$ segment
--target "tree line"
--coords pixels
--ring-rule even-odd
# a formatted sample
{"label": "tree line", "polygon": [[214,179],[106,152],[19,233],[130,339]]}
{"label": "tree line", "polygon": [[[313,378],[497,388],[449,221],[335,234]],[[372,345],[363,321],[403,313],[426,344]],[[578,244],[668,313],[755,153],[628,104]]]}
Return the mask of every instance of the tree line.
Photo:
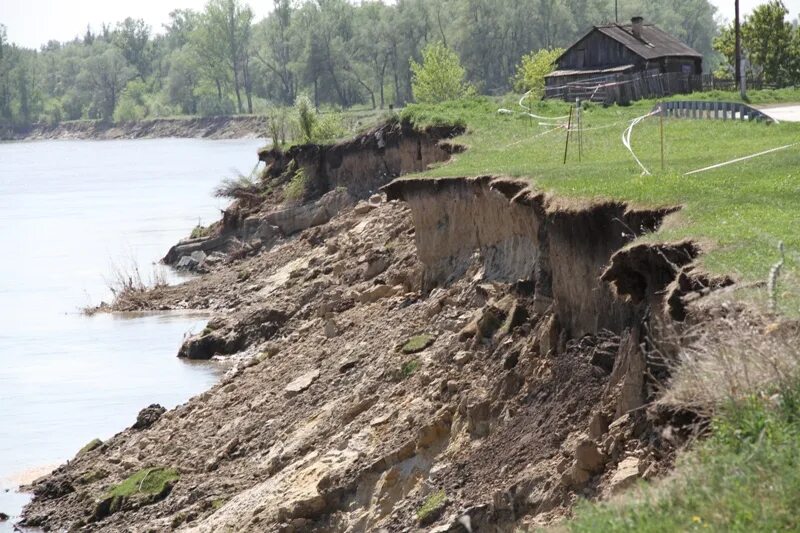
{"label": "tree line", "polygon": [[[302,93],[308,96],[316,107],[327,105],[344,108],[362,104],[376,109],[412,101],[412,66],[422,60],[422,52],[428,44],[439,43],[458,55],[470,87],[486,95],[510,91],[520,59],[534,51],[566,46],[596,23],[614,21],[614,0],[397,0],[391,3],[375,0],[354,3],[347,0],[277,0],[271,14],[259,21],[244,0],[210,0],[202,11],[176,10],[170,13],[168,24],[156,31],[142,21],[129,18],[112,26],[103,26],[69,42],[51,41],[37,50],[19,47],[7,41],[5,28],[0,24],[0,125],[20,127],[38,121],[56,122],[83,118],[125,122],[151,116],[262,113],[272,106],[291,106]],[[716,67],[714,39],[719,37],[714,8],[707,0],[630,0],[620,6],[619,18],[622,22],[639,13],[704,54],[710,67]]]}

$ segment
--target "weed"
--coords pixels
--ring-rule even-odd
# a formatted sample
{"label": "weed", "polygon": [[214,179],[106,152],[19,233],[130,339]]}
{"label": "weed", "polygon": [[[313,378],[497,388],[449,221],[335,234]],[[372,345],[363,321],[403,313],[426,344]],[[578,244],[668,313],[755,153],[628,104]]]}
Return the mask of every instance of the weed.
{"label": "weed", "polygon": [[411,377],[419,368],[420,364],[419,360],[415,359],[404,363],[401,367],[401,373],[404,379]]}
{"label": "weed", "polygon": [[190,239],[196,239],[206,237],[210,234],[210,228],[199,224],[194,227],[190,235]]}
{"label": "weed", "polygon": [[427,497],[423,504],[417,512],[417,517],[420,522],[425,522],[434,513],[440,510],[447,500],[446,492],[443,490],[438,490]]}
{"label": "weed", "polygon": [[287,200],[294,201],[299,201],[305,196],[308,184],[308,176],[302,168],[298,168],[291,179],[284,188],[284,195]]}

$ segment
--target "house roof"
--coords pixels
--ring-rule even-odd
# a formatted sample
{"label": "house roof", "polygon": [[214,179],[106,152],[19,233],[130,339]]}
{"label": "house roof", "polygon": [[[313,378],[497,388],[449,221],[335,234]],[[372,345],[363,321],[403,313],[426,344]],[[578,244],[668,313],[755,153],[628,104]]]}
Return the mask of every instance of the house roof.
{"label": "house roof", "polygon": [[594,27],[592,31],[596,30],[613,39],[646,60],[674,56],[703,58],[702,54],[685,44],[675,37],[669,34],[652,24],[643,24],[641,32],[641,38],[634,37],[630,24],[623,25],[617,24],[608,24]]}

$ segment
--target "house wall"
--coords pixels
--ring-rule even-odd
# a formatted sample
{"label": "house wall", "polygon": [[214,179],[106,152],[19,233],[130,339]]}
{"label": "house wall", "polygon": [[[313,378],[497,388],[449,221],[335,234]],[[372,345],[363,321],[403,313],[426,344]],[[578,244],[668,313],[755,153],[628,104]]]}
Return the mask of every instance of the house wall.
{"label": "house wall", "polygon": [[644,66],[644,61],[638,56],[621,44],[598,31],[594,31],[571,47],[558,62],[558,69],[602,68],[632,64]]}

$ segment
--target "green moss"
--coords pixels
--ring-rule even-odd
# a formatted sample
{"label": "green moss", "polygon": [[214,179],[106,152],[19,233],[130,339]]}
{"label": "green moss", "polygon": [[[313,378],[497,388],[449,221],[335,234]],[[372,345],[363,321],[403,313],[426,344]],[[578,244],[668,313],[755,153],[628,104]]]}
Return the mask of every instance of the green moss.
{"label": "green moss", "polygon": [[78,451],[77,456],[80,456],[93,450],[99,447],[103,444],[103,441],[97,438],[96,438],[91,441],[85,445]]}
{"label": "green moss", "polygon": [[222,498],[216,498],[218,499],[214,499],[211,503],[211,508],[215,511],[222,507],[225,504],[226,500]]}
{"label": "green moss", "polygon": [[104,479],[108,476],[108,473],[102,470],[92,470],[83,474],[77,481],[81,484],[88,484]]}
{"label": "green moss", "polygon": [[445,503],[447,499],[446,492],[443,490],[439,490],[428,496],[423,504],[417,512],[417,517],[420,522],[424,522],[431,517],[431,515],[441,509],[441,508]]}
{"label": "green moss", "polygon": [[412,354],[417,353],[427,348],[433,344],[435,340],[435,336],[428,334],[421,334],[410,338],[402,345],[401,351],[406,354]]}
{"label": "green moss", "polygon": [[119,484],[111,488],[108,495],[112,497],[121,497],[125,498],[137,495],[157,495],[163,493],[168,487],[180,478],[178,471],[171,468],[155,467],[140,470],[132,475]]}

